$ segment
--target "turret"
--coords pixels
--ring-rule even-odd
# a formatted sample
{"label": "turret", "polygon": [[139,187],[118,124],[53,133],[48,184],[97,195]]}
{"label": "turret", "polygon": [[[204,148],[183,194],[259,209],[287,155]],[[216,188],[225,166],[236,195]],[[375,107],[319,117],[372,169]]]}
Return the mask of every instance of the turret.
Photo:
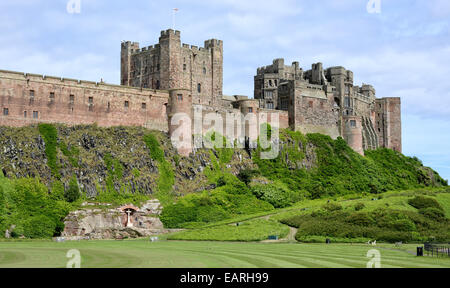
{"label": "turret", "polygon": [[130,86],[131,55],[133,52],[139,50],[139,43],[135,42],[126,41],[121,43],[121,79],[120,81],[121,85]]}
{"label": "turret", "polygon": [[169,135],[171,136],[172,142],[180,155],[187,156],[192,152],[192,125],[193,121],[192,108],[192,96],[189,90],[185,89],[173,89],[169,91],[168,119],[169,123]]}

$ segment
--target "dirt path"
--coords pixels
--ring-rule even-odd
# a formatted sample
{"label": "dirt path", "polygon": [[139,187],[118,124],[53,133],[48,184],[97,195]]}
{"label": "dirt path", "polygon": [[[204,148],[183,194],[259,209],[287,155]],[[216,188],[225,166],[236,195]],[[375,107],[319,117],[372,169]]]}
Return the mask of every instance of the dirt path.
{"label": "dirt path", "polygon": [[290,231],[286,238],[285,239],[289,241],[296,241],[295,236],[298,230],[298,229],[293,227],[289,227]]}

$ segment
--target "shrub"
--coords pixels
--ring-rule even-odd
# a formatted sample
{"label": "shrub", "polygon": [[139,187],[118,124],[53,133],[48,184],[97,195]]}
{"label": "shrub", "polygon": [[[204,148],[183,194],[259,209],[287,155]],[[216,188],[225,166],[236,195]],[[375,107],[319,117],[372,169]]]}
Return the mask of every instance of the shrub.
{"label": "shrub", "polygon": [[25,237],[30,238],[49,238],[53,236],[56,228],[56,224],[53,219],[44,215],[40,215],[38,216],[34,216],[26,220],[23,225],[23,232]]}
{"label": "shrub", "polygon": [[[339,239],[339,241],[347,241],[344,239],[370,238],[368,239],[390,242],[405,241],[425,241],[434,237],[440,241],[447,241],[445,237],[450,236],[450,227],[448,219],[433,218],[434,214],[430,211],[430,216],[428,217],[413,211],[408,211],[385,209],[379,209],[369,212],[355,212],[351,213],[344,211],[336,211],[330,212],[322,209],[320,213],[315,211],[308,215],[299,215],[280,221],[283,223],[290,226],[299,228],[296,237],[297,241],[322,241],[325,237],[330,238]],[[437,208],[425,208],[428,209],[434,209],[438,216],[442,215]]]}
{"label": "shrub", "polygon": [[355,211],[359,211],[365,208],[365,204],[361,202],[357,203],[356,203],[354,207]]}
{"label": "shrub", "polygon": [[440,221],[446,218],[445,213],[441,210],[437,208],[433,207],[427,207],[429,208],[425,208],[419,209],[419,213],[424,216],[428,218],[430,218],[437,221]]}
{"label": "shrub", "polygon": [[440,210],[443,210],[442,206],[440,205],[438,201],[432,198],[421,196],[417,196],[413,198],[408,200],[408,203],[412,206],[417,209],[430,208],[436,208]]}
{"label": "shrub", "polygon": [[271,204],[276,208],[283,208],[301,200],[301,196],[297,194],[290,190],[281,183],[276,182],[272,184],[260,185],[261,184],[255,185],[251,188],[252,192],[257,198],[267,202]]}
{"label": "shrub", "polygon": [[237,176],[239,180],[243,182],[247,185],[251,182],[252,178],[255,173],[255,171],[248,169],[244,169],[240,171]]}
{"label": "shrub", "polygon": [[322,206],[322,208],[328,211],[335,211],[342,210],[343,206],[337,203],[329,202],[328,203]]}
{"label": "shrub", "polygon": [[77,181],[77,179],[74,175],[70,180],[68,188],[63,195],[67,202],[72,203],[70,202],[74,202],[80,198],[80,193]]}
{"label": "shrub", "polygon": [[352,213],[351,215],[347,217],[345,221],[350,224],[361,226],[368,226],[372,225],[376,223],[374,219],[367,213],[363,212],[355,212],[357,213]]}

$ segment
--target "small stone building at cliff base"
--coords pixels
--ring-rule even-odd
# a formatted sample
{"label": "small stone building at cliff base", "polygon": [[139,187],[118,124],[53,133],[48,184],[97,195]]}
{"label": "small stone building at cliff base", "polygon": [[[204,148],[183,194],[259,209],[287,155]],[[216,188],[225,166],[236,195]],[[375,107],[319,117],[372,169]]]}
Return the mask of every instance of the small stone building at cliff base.
{"label": "small stone building at cliff base", "polygon": [[[323,133],[333,138],[342,137],[358,153],[363,154],[365,150],[386,147],[401,152],[401,98],[376,98],[374,88],[366,83],[356,87],[353,82],[353,72],[342,67],[323,68],[322,62],[313,64],[310,70],[303,70],[297,61],[285,66],[284,59],[275,59],[271,65],[258,68],[254,81],[254,99],[239,95],[229,96],[223,95],[223,41],[215,39],[206,40],[203,47],[181,44],[180,31],[169,30],[162,31],[157,44],[141,48],[139,43],[126,41],[121,43],[121,76],[119,85],[0,70],[0,126],[23,126],[42,122],[72,125],[95,123],[100,126],[140,126],[173,134],[183,121],[175,121],[174,117],[180,113],[193,119],[197,112],[206,120],[210,114],[220,115],[222,119],[241,117],[246,118],[234,126],[232,134],[222,133],[231,139],[256,141],[261,123],[252,123],[245,119],[264,119],[269,122],[273,119],[277,119],[276,125],[280,128],[289,128],[306,133]],[[200,121],[200,129],[191,123],[186,126],[185,136],[193,137],[197,133],[204,133],[217,124],[210,121]],[[188,155],[195,146],[190,145],[177,148],[181,154]]]}

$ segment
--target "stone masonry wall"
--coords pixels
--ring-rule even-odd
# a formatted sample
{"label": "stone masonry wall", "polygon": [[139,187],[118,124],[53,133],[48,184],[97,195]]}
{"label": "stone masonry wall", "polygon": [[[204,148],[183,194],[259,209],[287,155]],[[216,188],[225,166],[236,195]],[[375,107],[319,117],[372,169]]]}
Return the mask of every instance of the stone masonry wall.
{"label": "stone masonry wall", "polygon": [[6,71],[0,71],[0,106],[2,111],[0,115],[0,125],[9,126],[24,126],[39,122],[64,123],[69,125],[84,124],[97,124],[104,127],[117,126],[141,126],[151,129],[162,131],[168,131],[166,107],[169,95],[168,91],[161,91],[146,89],[140,89],[122,86],[60,78]]}

